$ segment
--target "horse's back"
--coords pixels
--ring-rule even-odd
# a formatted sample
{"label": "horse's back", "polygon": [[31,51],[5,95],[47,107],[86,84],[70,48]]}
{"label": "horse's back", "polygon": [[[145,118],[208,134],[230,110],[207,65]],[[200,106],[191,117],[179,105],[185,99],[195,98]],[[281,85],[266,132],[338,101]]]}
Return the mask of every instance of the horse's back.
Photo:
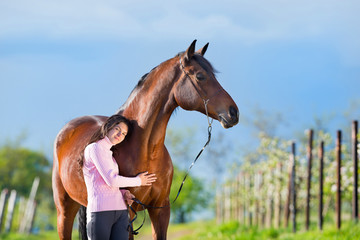
{"label": "horse's back", "polygon": [[104,116],[84,116],[72,120],[63,127],[55,139],[54,148],[54,152],[53,175],[57,175],[68,195],[73,199],[83,204],[86,199],[86,189],[81,169],[80,163],[83,157],[83,152],[91,137],[107,118]]}

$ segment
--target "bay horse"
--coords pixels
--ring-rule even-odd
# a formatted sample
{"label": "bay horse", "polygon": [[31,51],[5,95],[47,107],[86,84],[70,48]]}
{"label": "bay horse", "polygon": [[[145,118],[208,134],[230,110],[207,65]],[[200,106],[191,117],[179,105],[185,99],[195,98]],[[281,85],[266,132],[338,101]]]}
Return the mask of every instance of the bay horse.
{"label": "bay horse", "polygon": [[[215,77],[215,71],[210,63],[204,57],[208,44],[199,50],[195,52],[195,46],[196,40],[194,40],[187,50],[160,64],[143,77],[138,83],[124,104],[116,113],[124,116],[134,123],[133,132],[124,142],[113,147],[113,155],[119,165],[120,175],[134,177],[139,173],[146,171],[156,174],[157,180],[152,186],[131,188],[128,189],[144,204],[154,206],[169,206],[169,196],[173,173],[172,161],[164,143],[167,125],[172,114],[178,106],[186,110],[193,110],[206,114],[212,118],[218,120],[224,128],[230,128],[238,123],[239,115],[238,109],[235,103],[228,93],[224,90]],[[80,164],[83,157],[83,152],[90,138],[97,129],[109,118],[105,116],[84,116],[72,120],[65,125],[58,134],[54,143],[54,156],[52,178],[53,197],[57,210],[57,228],[60,239],[71,239],[74,219],[81,205],[87,207],[87,192]],[[166,239],[170,215],[170,208],[147,208],[151,221],[153,239]],[[133,207],[136,211],[143,210],[141,206],[134,202]]]}

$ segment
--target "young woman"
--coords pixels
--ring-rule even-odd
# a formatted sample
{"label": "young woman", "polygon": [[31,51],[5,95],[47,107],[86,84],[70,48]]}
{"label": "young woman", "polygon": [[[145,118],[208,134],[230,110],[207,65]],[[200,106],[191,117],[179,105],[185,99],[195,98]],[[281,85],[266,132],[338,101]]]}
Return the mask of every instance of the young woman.
{"label": "young woman", "polygon": [[114,115],[109,118],[93,136],[90,141],[84,152],[84,156],[83,171],[88,194],[87,217],[87,232],[88,238],[92,240],[101,239],[128,239],[129,232],[127,228],[129,223],[127,207],[125,201],[131,204],[133,196],[128,190],[118,189],[126,187],[149,186],[157,180],[155,174],[141,173],[134,177],[125,177],[119,175],[118,166],[112,155],[111,147],[122,142],[131,131],[131,124],[129,120],[120,115]]}

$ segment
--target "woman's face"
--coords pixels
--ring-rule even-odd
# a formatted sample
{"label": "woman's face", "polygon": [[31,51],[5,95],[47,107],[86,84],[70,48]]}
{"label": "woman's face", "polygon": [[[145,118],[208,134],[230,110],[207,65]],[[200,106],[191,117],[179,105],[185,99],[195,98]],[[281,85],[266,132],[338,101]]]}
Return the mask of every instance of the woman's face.
{"label": "woman's face", "polygon": [[113,145],[115,145],[123,141],[125,137],[126,136],[128,131],[128,126],[124,123],[122,122],[114,126],[108,133],[107,136]]}

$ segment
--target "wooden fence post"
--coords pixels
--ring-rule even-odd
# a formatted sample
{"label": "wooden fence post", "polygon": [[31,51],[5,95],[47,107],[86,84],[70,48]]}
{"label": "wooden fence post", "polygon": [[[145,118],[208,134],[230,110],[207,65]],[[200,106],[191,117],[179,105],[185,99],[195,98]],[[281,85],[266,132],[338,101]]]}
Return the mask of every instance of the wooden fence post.
{"label": "wooden fence post", "polygon": [[242,184],[243,196],[242,200],[243,198],[242,207],[242,219],[243,225],[246,225],[246,215],[247,201],[247,197],[246,180],[246,173],[243,173],[242,176]]}
{"label": "wooden fence post", "polygon": [[281,202],[282,180],[282,164],[280,161],[277,163],[276,174],[276,191],[275,196],[276,196],[274,205],[274,226],[277,228],[279,228],[281,223]]}
{"label": "wooden fence post", "polygon": [[357,121],[353,121],[352,126],[352,149],[353,169],[353,193],[352,204],[353,208],[352,215],[354,221],[358,223],[358,155],[357,151],[358,145],[357,137],[358,133],[358,123]]}
{"label": "wooden fence post", "polygon": [[287,195],[285,204],[284,215],[284,227],[287,228],[288,226],[289,219],[290,215],[290,211],[291,195],[292,174],[293,166],[293,161],[291,153],[289,161],[290,159],[288,166],[288,178]]}
{"label": "wooden fence post", "polygon": [[309,230],[310,220],[310,201],[311,195],[310,197],[311,187],[311,178],[312,160],[313,141],[313,131],[311,128],[308,132],[309,138],[307,149],[308,167],[307,184],[307,188],[306,207],[306,220],[305,224],[306,230]]}
{"label": "wooden fence post", "polygon": [[239,219],[238,218],[238,179],[237,174],[233,182],[233,210],[232,208],[233,215],[232,219],[235,220]]}
{"label": "wooden fence post", "polygon": [[[273,201],[274,189],[275,191],[273,184],[269,183],[271,182],[269,181],[268,185],[266,201],[266,226],[267,228],[271,228],[272,226],[273,208]],[[272,179],[273,179],[274,175],[273,173],[273,169],[272,168],[268,174],[269,180]]]}
{"label": "wooden fence post", "polygon": [[5,225],[5,232],[10,232],[11,229],[13,216],[17,193],[16,190],[12,190],[10,194],[8,206],[7,215]]}
{"label": "wooden fence post", "polygon": [[260,207],[259,203],[261,198],[260,195],[260,173],[258,172],[256,172],[254,178],[254,190],[253,188],[254,194],[255,205],[254,216],[254,221],[255,225],[260,226],[260,222],[261,216],[260,211]]}
{"label": "wooden fence post", "polygon": [[247,218],[249,213],[248,208],[249,210],[249,203],[248,198],[249,200],[248,180],[247,175],[248,177],[248,173],[244,173],[243,178],[243,182],[244,196],[243,213],[243,221],[244,225],[247,225],[248,221],[247,222],[248,218]]}
{"label": "wooden fence post", "polygon": [[233,192],[234,186],[234,182],[232,181],[230,182],[229,183],[229,200],[230,204],[229,215],[229,220],[231,221],[233,219],[234,211],[234,190]]}
{"label": "wooden fence post", "polygon": [[292,168],[291,187],[291,198],[292,202],[291,206],[292,214],[292,223],[293,225],[292,230],[295,234],[296,230],[296,212],[297,208],[296,203],[296,188],[295,190],[296,184],[296,167],[295,148],[295,142],[293,142],[292,145],[292,155],[291,153],[292,159]]}
{"label": "wooden fence post", "polygon": [[236,220],[237,218],[238,199],[237,188],[237,178],[235,178],[235,182],[234,180],[232,184],[231,197],[231,211],[232,215],[231,218],[232,220]]}
{"label": "wooden fence post", "polygon": [[40,181],[39,177],[36,177],[34,180],[30,194],[26,207],[24,216],[21,222],[19,232],[22,233],[28,232],[31,231],[29,225],[31,225],[33,210],[34,212],[34,203],[37,190],[39,185],[39,181]]}
{"label": "wooden fence post", "polygon": [[320,164],[319,169],[319,210],[318,214],[319,216],[319,220],[318,225],[320,230],[322,230],[323,226],[323,177],[324,159],[324,141],[321,141],[319,149],[319,154],[318,152]]}
{"label": "wooden fence post", "polygon": [[37,205],[36,201],[33,201],[33,206],[32,204],[31,210],[29,214],[29,221],[26,227],[25,232],[30,233],[31,233],[33,227],[35,216],[36,211],[37,207]]}
{"label": "wooden fence post", "polygon": [[256,204],[257,212],[257,225],[263,228],[265,225],[265,212],[264,207],[263,184],[263,173],[260,171],[258,171],[256,175],[257,175],[257,186],[254,190],[256,191],[257,200]]}
{"label": "wooden fence post", "polygon": [[336,150],[336,160],[337,164],[336,169],[337,180],[336,199],[336,223],[337,229],[340,229],[341,227],[341,136],[342,138],[340,129],[337,131]]}
{"label": "wooden fence post", "polygon": [[250,200],[249,185],[249,173],[247,172],[245,172],[244,177],[244,188],[245,194],[244,211],[244,225],[250,226],[249,225],[249,213],[250,203],[249,198]]}
{"label": "wooden fence post", "polygon": [[218,188],[216,192],[216,222],[217,224],[221,224],[223,222],[222,217],[222,202],[221,200],[222,198],[220,189]]}
{"label": "wooden fence post", "polygon": [[225,186],[224,189],[224,210],[225,212],[224,217],[224,221],[227,222],[230,220],[231,212],[230,214],[231,210],[231,206],[230,195],[230,191],[229,186]]}
{"label": "wooden fence post", "polygon": [[0,231],[1,233],[2,229],[1,227],[3,222],[5,210],[6,201],[7,199],[8,189],[3,189],[0,196]]}
{"label": "wooden fence post", "polygon": [[252,196],[253,192],[251,191],[252,189],[252,174],[249,174],[248,181],[248,204],[249,202],[248,209],[248,222],[249,226],[252,226],[253,217],[252,200]]}
{"label": "wooden fence post", "polygon": [[261,171],[259,174],[260,174],[260,180],[259,193],[261,193],[260,196],[259,204],[260,212],[260,219],[261,227],[264,228],[265,226],[265,198],[266,198],[264,193],[264,185],[265,173]]}
{"label": "wooden fence post", "polygon": [[241,222],[241,218],[242,204],[242,196],[243,198],[242,194],[241,189],[242,191],[241,186],[241,173],[240,171],[237,175],[236,182],[237,180],[237,200],[238,198],[237,202],[238,206],[237,204],[237,216],[236,221]]}
{"label": "wooden fence post", "polygon": [[21,222],[22,219],[24,218],[26,210],[26,201],[25,197],[21,196],[20,195],[19,202],[19,208],[18,212],[19,220],[20,221],[18,225],[18,232],[20,232]]}
{"label": "wooden fence post", "polygon": [[240,224],[243,224],[243,209],[244,199],[243,182],[243,174],[240,170],[240,173],[238,175],[238,181],[239,199],[239,204],[238,215],[238,219],[237,219]]}

